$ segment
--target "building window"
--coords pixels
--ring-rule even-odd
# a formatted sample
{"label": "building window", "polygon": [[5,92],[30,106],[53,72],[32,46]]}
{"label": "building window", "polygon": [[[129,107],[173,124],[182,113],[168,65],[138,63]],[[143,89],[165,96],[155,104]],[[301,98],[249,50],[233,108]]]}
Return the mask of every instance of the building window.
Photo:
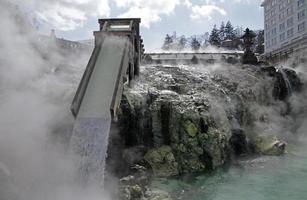
{"label": "building window", "polygon": [[273,45],[276,45],[277,43],[277,38],[275,38],[277,37],[273,38]]}
{"label": "building window", "polygon": [[286,6],[287,2],[285,1],[281,1],[279,5],[279,10],[281,10],[285,8],[286,8]]}
{"label": "building window", "polygon": [[293,37],[293,28],[292,28],[288,30],[287,33],[287,37],[289,38]]}
{"label": "building window", "polygon": [[281,33],[283,34],[280,34],[280,41],[284,41],[286,37],[285,38],[286,34],[285,33]]}
{"label": "building window", "polygon": [[289,27],[293,26],[293,17],[292,17],[288,19],[287,20],[287,27]]}
{"label": "building window", "polygon": [[298,12],[298,21],[300,21],[305,18],[305,10],[301,10],[303,11]]}
{"label": "building window", "polygon": [[292,14],[293,12],[293,7],[292,6],[288,8],[287,9],[287,14],[288,16]]}
{"label": "building window", "polygon": [[279,28],[280,32],[285,30],[285,22],[283,22],[283,23],[279,25]]}
{"label": "building window", "polygon": [[305,22],[301,23],[298,25],[298,32],[301,32],[305,30]]}
{"label": "building window", "polygon": [[265,6],[265,11],[268,12],[269,11],[271,7],[270,4],[267,4],[266,8]]}
{"label": "building window", "polygon": [[285,18],[286,14],[285,15],[285,11],[282,11],[279,15],[279,19],[281,20]]}
{"label": "building window", "polygon": [[276,35],[277,33],[277,29],[278,28],[274,27],[271,32],[272,32],[272,35]]}
{"label": "building window", "polygon": [[305,0],[298,0],[297,4],[299,8],[300,7],[305,3]]}

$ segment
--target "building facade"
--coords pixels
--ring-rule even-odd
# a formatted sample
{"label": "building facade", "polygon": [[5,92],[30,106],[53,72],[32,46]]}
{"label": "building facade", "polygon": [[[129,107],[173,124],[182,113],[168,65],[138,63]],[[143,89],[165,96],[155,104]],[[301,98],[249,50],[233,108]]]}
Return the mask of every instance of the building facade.
{"label": "building facade", "polygon": [[265,50],[265,55],[272,58],[277,57],[283,57],[285,58],[299,50],[305,49],[307,46],[307,0],[266,0],[261,4],[264,9]]}

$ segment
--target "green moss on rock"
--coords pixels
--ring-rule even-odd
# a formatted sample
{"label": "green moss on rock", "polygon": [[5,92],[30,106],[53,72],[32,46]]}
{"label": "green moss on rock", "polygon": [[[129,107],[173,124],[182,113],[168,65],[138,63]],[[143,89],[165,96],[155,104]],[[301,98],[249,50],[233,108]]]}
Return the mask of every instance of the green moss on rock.
{"label": "green moss on rock", "polygon": [[141,187],[138,185],[133,185],[135,186],[131,186],[130,189],[131,199],[139,199],[143,196],[143,192]]}
{"label": "green moss on rock", "polygon": [[266,155],[269,155],[276,156],[284,154],[286,151],[286,143],[283,142],[279,140],[275,137],[267,136],[257,136],[254,141],[256,152],[259,153]]}
{"label": "green moss on rock", "polygon": [[186,133],[191,137],[195,137],[197,135],[198,131],[197,127],[192,121],[188,120],[186,120],[183,125]]}
{"label": "green moss on rock", "polygon": [[174,176],[179,174],[178,169],[178,165],[173,154],[172,150],[170,146],[163,146],[163,147],[152,149],[148,151],[144,157],[145,160],[149,163],[152,168],[155,175],[155,176],[162,177],[167,177]]}

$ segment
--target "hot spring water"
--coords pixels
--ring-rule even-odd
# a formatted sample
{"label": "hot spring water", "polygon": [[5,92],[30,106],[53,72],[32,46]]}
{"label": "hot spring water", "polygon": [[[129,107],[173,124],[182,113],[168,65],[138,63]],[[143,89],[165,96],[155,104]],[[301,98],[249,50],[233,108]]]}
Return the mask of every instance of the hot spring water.
{"label": "hot spring water", "polygon": [[262,157],[245,160],[240,161],[237,165],[233,165],[229,168],[225,169],[221,169],[209,174],[198,176],[188,179],[184,178],[180,180],[176,179],[165,181],[157,181],[153,184],[164,190],[166,189],[177,197],[177,199],[186,200],[271,200],[307,200],[307,151],[306,144],[291,149],[287,155],[279,157]]}
{"label": "hot spring water", "polygon": [[286,72],[285,71],[282,67],[281,67],[277,69],[277,72],[281,72],[279,73],[281,74],[287,90],[288,95],[289,97],[292,93],[293,92],[292,89],[291,83]]}
{"label": "hot spring water", "polygon": [[106,161],[109,135],[110,130],[111,120],[107,119],[96,118],[90,119],[82,118],[77,120],[74,127],[73,134],[71,141],[71,147],[73,152],[77,155],[76,162],[78,172],[80,180],[83,184],[89,185],[94,184],[103,186],[105,165]]}

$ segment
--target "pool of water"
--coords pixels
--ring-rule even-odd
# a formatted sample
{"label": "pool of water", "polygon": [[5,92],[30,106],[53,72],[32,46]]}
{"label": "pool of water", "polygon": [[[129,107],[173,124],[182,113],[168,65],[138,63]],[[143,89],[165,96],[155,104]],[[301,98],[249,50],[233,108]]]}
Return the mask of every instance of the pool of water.
{"label": "pool of water", "polygon": [[231,166],[226,169],[219,169],[212,173],[193,177],[194,178],[184,178],[180,180],[176,179],[168,180],[160,180],[153,182],[160,188],[166,190],[176,196],[176,199],[189,200],[307,200],[307,148],[304,144],[303,146],[292,149],[291,152],[284,156],[278,157],[261,157],[242,160],[236,165]]}

